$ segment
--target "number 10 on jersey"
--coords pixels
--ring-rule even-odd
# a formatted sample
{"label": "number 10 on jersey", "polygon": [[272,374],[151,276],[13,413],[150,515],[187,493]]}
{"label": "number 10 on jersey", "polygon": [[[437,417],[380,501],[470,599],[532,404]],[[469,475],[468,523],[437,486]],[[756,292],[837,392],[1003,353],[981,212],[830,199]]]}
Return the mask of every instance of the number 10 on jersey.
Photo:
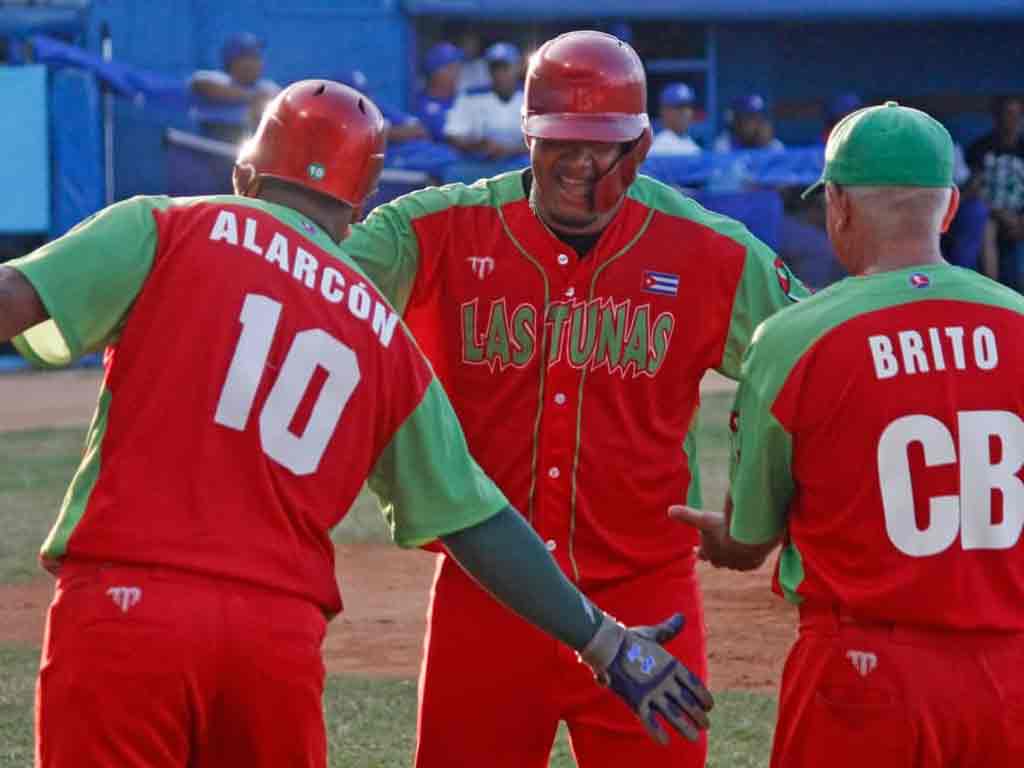
{"label": "number 10 on jersey", "polygon": [[[308,329],[295,334],[284,361],[260,410],[258,426],[262,449],[266,455],[300,477],[316,471],[339,422],[342,412],[360,380],[360,369],[354,351],[322,329]],[[247,294],[240,315],[242,329],[213,418],[216,423],[238,431],[245,431],[262,378],[271,373],[266,364],[282,312],[282,304],[264,295]],[[313,405],[311,415],[302,433],[297,435],[289,428],[318,368],[323,369],[327,377]]]}

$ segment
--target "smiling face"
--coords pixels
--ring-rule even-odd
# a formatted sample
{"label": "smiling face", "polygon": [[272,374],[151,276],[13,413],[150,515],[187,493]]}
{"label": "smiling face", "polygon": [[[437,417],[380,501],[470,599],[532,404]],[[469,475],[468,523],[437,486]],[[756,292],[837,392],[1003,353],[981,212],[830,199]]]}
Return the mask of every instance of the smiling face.
{"label": "smiling face", "polygon": [[539,214],[553,228],[572,234],[591,234],[601,231],[616,213],[618,205],[603,213],[598,211],[594,202],[595,187],[599,179],[609,172],[623,152],[623,145],[618,143],[541,139],[531,140],[530,152],[534,181],[533,199]]}

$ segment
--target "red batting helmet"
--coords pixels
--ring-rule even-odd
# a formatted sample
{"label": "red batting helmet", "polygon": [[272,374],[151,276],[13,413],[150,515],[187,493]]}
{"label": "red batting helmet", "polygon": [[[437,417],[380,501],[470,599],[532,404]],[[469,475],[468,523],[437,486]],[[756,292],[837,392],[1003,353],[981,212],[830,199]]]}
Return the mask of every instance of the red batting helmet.
{"label": "red batting helmet", "polygon": [[548,40],[531,58],[526,77],[522,125],[527,138],[632,143],[631,147],[598,183],[594,203],[602,211],[615,205],[636,176],[638,166],[643,162],[651,143],[650,121],[646,112],[646,79],[641,59],[628,44],[609,34],[597,31],[573,31]]}
{"label": "red batting helmet", "polygon": [[236,165],[252,167],[257,175],[281,179],[327,195],[354,207],[359,207],[376,188],[384,160],[385,138],[384,118],[371,100],[352,88],[330,80],[306,80],[294,83],[283,90],[265,109],[256,133],[241,149]]}

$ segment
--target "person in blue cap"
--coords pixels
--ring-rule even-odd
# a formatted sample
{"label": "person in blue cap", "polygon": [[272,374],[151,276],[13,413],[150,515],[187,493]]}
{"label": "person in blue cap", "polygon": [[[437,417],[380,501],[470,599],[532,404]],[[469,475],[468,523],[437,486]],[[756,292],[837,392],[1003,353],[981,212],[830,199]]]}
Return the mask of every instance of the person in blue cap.
{"label": "person in blue cap", "polygon": [[456,87],[464,57],[462,50],[450,42],[444,41],[436,44],[429,49],[424,58],[424,72],[427,78],[426,87],[418,94],[414,111],[433,139],[437,141],[444,141],[444,127],[447,114],[455,101]]}
{"label": "person in blue cap", "polygon": [[338,81],[371,98],[380,110],[385,120],[388,144],[391,145],[412,140],[428,138],[428,132],[418,117],[381,102],[375,97],[371,95],[369,79],[361,69],[352,69],[344,72],[338,77]]}
{"label": "person in blue cap", "polygon": [[280,85],[263,77],[265,41],[251,33],[243,32],[228,38],[221,48],[222,70],[198,70],[190,77],[189,86],[197,105],[200,130],[209,137],[233,143],[241,142],[254,129],[265,106],[280,90]]}
{"label": "person in blue cap", "polygon": [[444,128],[445,139],[454,147],[486,158],[497,159],[524,154],[526,149],[521,127],[521,115],[523,100],[521,81],[522,56],[518,47],[508,42],[496,42],[485,50],[484,57],[490,69],[492,88],[459,95],[447,117]]}
{"label": "person in blue cap", "polygon": [[821,136],[822,146],[826,143],[833,127],[847,115],[863,107],[863,103],[861,97],[853,91],[845,91],[834,94],[826,103],[824,109],[825,124]]}
{"label": "person in blue cap", "polygon": [[659,116],[661,128],[655,135],[650,152],[651,155],[695,155],[701,153],[702,149],[688,133],[693,118],[694,94],[693,90],[686,83],[677,82],[666,85],[661,91],[660,96]]}
{"label": "person in blue cap", "polygon": [[767,102],[763,96],[757,93],[749,93],[734,99],[727,115],[728,130],[720,135],[715,141],[713,148],[719,152],[727,152],[740,149],[768,149],[779,150],[784,149],[783,143],[774,136],[774,131]]}

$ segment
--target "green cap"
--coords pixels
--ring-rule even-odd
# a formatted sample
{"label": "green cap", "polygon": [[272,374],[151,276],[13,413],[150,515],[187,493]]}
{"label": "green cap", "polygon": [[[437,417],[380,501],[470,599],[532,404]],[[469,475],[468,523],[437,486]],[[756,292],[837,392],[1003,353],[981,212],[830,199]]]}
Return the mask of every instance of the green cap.
{"label": "green cap", "polygon": [[831,132],[825,150],[825,165],[821,178],[803,193],[804,198],[827,182],[848,186],[884,186],[949,187],[953,185],[954,147],[951,136],[944,126],[925,112],[900,105],[894,101],[887,101],[884,105],[868,107],[851,113],[838,123]]}

